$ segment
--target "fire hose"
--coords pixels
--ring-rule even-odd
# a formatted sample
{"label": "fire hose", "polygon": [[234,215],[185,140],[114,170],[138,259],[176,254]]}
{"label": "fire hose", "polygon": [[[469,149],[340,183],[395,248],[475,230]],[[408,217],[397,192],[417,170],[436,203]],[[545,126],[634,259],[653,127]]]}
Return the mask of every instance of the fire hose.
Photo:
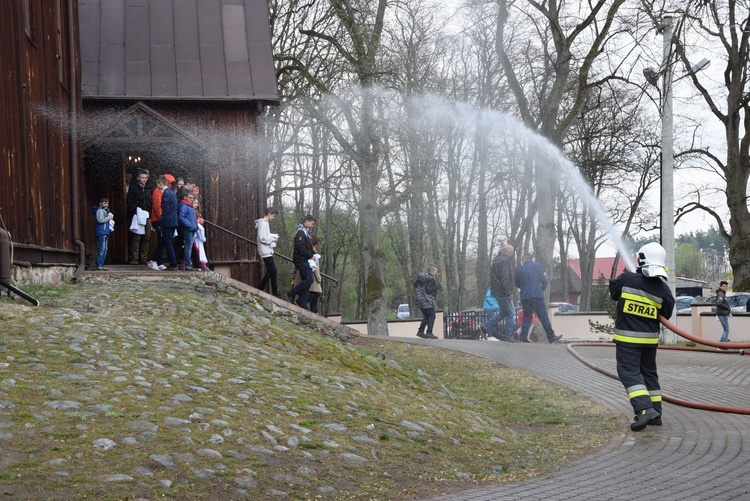
{"label": "fire hose", "polygon": [[[679,336],[702,345],[720,348],[725,351],[710,352],[700,348],[659,346],[658,350],[689,351],[694,351],[719,355],[737,353],[744,356],[746,349],[750,348],[750,343],[730,343],[707,340],[684,331],[660,315],[659,320],[664,326]],[[673,397],[662,392],[662,400],[680,406],[704,410],[737,414],[750,414],[750,408],[742,407],[735,407],[695,402]],[[576,358],[591,368],[614,379],[619,380],[618,375],[594,364],[587,360],[573,348],[578,347],[614,347],[615,343],[572,343],[567,346],[568,351]]]}

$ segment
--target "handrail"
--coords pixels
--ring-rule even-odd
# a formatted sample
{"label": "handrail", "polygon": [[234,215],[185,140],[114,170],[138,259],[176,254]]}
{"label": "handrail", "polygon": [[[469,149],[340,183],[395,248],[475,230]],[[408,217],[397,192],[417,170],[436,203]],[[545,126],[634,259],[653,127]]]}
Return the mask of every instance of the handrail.
{"label": "handrail", "polygon": [[[204,220],[204,222],[235,237],[250,243],[257,247],[258,244],[254,241],[250,239],[225,228],[207,220]],[[320,272],[321,276],[331,281],[333,286],[334,287],[338,287],[339,283],[335,278]],[[274,252],[274,255],[279,257],[293,264],[293,260],[287,256],[277,252]]]}

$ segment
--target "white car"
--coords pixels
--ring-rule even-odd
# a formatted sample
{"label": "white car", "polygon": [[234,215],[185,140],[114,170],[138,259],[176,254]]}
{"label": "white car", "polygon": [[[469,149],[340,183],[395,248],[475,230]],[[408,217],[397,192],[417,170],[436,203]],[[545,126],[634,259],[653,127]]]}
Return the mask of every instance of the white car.
{"label": "white car", "polygon": [[397,318],[400,319],[406,319],[410,318],[410,312],[409,305],[407,304],[400,304],[397,309]]}

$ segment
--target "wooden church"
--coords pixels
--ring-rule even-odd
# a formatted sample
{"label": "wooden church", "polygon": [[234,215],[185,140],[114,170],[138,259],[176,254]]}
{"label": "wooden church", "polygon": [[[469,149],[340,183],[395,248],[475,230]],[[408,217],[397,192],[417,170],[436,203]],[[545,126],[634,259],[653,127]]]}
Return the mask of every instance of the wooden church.
{"label": "wooden church", "polygon": [[[279,101],[272,56],[267,2],[263,0],[12,0],[3,3],[2,37],[3,67],[7,56],[15,69],[0,84],[0,111],[7,107],[11,114],[1,112],[0,133],[6,150],[0,182],[0,214],[13,240],[15,266],[73,268],[76,275],[92,264],[96,248],[91,210],[101,196],[108,196],[117,224],[110,240],[109,258],[114,265],[128,261],[128,227],[124,200],[130,183],[140,169],[148,170],[151,182],[166,172],[196,185],[208,232],[207,255],[214,269],[250,284],[257,279],[259,265],[255,247],[232,234],[254,239],[254,220],[261,215],[266,203],[265,182],[268,161],[264,148],[264,110]],[[28,25],[38,37],[28,36]]]}

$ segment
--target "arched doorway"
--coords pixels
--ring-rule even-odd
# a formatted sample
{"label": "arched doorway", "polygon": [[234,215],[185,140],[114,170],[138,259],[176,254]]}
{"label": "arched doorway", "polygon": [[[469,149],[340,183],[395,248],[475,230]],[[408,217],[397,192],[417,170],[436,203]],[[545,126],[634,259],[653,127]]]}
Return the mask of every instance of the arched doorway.
{"label": "arched doorway", "polygon": [[[200,187],[207,186],[208,176],[206,169],[206,149],[202,144],[167,118],[141,102],[137,102],[124,110],[122,103],[106,106],[91,106],[86,112],[86,127],[92,132],[82,141],[83,163],[83,178],[86,207],[98,205],[99,198],[104,196],[110,198],[110,208],[115,216],[115,231],[110,238],[107,263],[122,264],[128,261],[129,231],[130,221],[126,220],[126,198],[129,185],[141,169],[149,170],[149,184],[152,188],[156,178],[166,173],[186,179]],[[85,216],[87,262],[91,265],[96,248],[91,210],[86,209]],[[209,203],[203,192],[201,204],[205,205]]]}

